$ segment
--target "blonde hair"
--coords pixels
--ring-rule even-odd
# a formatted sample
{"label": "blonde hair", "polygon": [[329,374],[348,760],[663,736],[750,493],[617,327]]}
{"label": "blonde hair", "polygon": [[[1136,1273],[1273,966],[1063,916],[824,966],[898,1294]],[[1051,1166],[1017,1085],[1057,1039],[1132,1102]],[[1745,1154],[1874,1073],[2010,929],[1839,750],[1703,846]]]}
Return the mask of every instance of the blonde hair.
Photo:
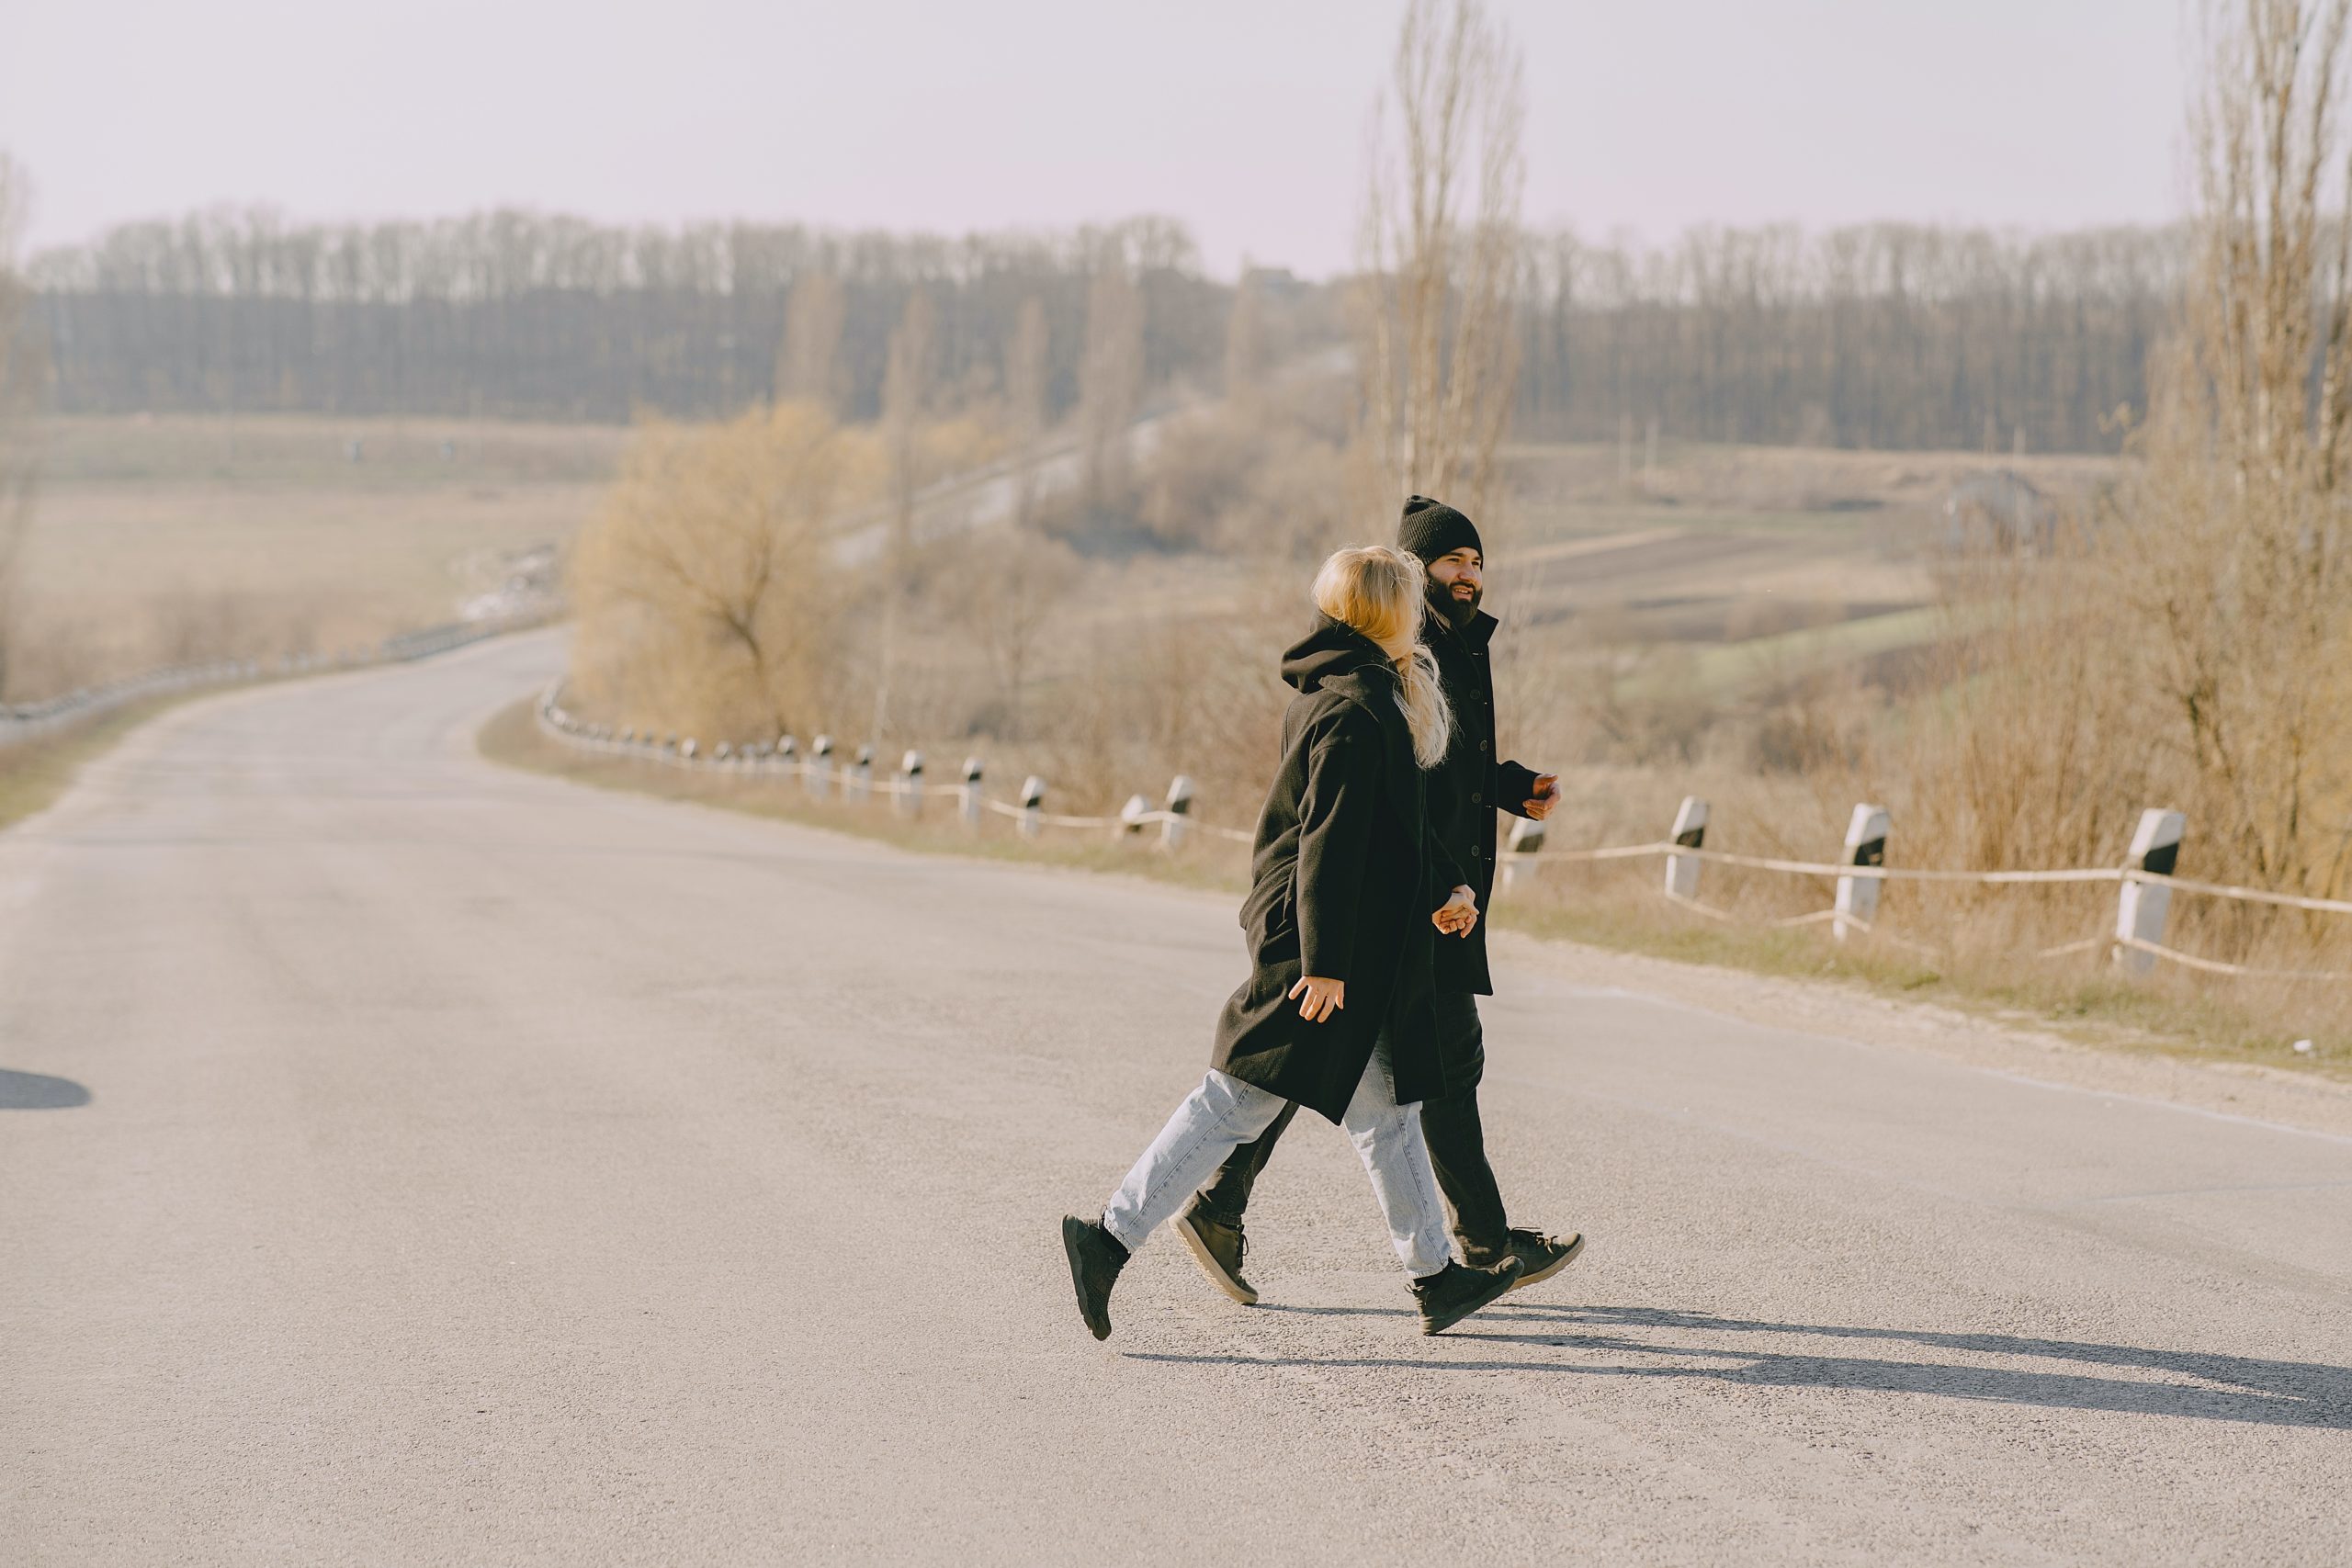
{"label": "blonde hair", "polygon": [[1453,718],[1438,673],[1434,654],[1419,637],[1424,616],[1425,568],[1416,557],[1390,546],[1343,547],[1325,560],[1315,580],[1311,594],[1317,610],[1365,635],[1386,653],[1401,682],[1400,706],[1409,726],[1417,763],[1425,770],[1438,766],[1449,747]]}

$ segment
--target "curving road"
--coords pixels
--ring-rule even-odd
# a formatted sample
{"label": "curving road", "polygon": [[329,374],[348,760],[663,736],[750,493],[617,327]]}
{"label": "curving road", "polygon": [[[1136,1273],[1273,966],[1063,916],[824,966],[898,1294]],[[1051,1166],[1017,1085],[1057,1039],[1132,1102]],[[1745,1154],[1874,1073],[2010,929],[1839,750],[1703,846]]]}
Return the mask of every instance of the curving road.
{"label": "curving road", "polygon": [[142,730],[0,847],[0,1553],[10,1563],[935,1562],[2329,1563],[2352,1558],[2352,1141],[2025,1081],[1905,1050],[1770,1030],[1520,967],[1491,1010],[1490,1121],[1505,1186],[1527,1216],[1591,1233],[1587,1261],[1441,1340],[1421,1340],[1344,1140],[1303,1123],[1269,1172],[1256,1222],[1265,1309],[1232,1307],[1164,1240],[1129,1270],[1107,1346],[1085,1337],[1069,1305],[1054,1220],[1105,1190],[1201,1067],[1212,1013],[1241,966],[1228,900],[1111,878],[944,859],[497,770],[473,755],[472,727],[555,669],[561,647],[542,634],[424,663],[208,700]]}

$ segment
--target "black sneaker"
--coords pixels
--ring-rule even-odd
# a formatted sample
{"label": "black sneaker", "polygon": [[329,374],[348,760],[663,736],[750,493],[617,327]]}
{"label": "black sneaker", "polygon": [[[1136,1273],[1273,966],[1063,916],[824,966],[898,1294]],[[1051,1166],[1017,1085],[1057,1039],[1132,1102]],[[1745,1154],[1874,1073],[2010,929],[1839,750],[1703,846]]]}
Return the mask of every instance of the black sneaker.
{"label": "black sneaker", "polygon": [[1564,1237],[1527,1229],[1513,1228],[1508,1232],[1510,1254],[1520,1260],[1523,1269],[1513,1289],[1523,1288],[1549,1279],[1575,1261],[1584,1248],[1584,1239],[1580,1233],[1571,1233]]}
{"label": "black sneaker", "polygon": [[1175,1228],[1202,1270],[1218,1289],[1242,1305],[1256,1305],[1260,1295],[1241,1273],[1247,1242],[1240,1224],[1227,1224],[1210,1216],[1197,1201],[1178,1217]]}
{"label": "black sneaker", "polygon": [[1129,1256],[1125,1247],[1099,1224],[1067,1214],[1062,1224],[1062,1234],[1081,1318],[1097,1341],[1107,1339],[1113,1329],[1106,1308],[1114,1284]]}
{"label": "black sneaker", "polygon": [[1516,1284],[1521,1267],[1517,1257],[1509,1257],[1487,1268],[1471,1268],[1451,1261],[1440,1273],[1412,1281],[1411,1289],[1419,1310],[1422,1335],[1437,1335],[1499,1298]]}

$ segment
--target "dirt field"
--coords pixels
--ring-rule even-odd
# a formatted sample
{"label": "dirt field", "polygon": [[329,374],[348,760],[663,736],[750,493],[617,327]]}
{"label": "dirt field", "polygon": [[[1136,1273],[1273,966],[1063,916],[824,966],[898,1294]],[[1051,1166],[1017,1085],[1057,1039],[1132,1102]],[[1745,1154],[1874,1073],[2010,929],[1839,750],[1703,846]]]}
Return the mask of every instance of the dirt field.
{"label": "dirt field", "polygon": [[[1948,494],[1964,478],[1996,469],[2018,473],[2058,506],[2086,500],[2120,472],[2117,459],[1668,446],[1646,470],[1638,446],[1624,468],[1615,446],[1527,446],[1505,450],[1512,497],[1508,523],[1490,550],[1498,567],[1488,594],[1496,608],[1529,628],[1578,621],[1600,640],[1635,644],[1759,645],[1756,650],[1781,661],[1816,650],[1823,659],[1862,656],[1924,641],[1933,631],[1916,612],[1930,599],[1929,565]],[[1741,661],[1714,656],[1702,660],[1718,678]]]}
{"label": "dirt field", "polygon": [[628,436],[623,429],[465,422],[184,418],[54,420],[44,424],[41,488],[22,564],[18,607],[28,626],[13,694],[28,695],[178,658],[332,649],[452,617],[468,600],[499,586],[515,556],[568,540],[592,510]]}

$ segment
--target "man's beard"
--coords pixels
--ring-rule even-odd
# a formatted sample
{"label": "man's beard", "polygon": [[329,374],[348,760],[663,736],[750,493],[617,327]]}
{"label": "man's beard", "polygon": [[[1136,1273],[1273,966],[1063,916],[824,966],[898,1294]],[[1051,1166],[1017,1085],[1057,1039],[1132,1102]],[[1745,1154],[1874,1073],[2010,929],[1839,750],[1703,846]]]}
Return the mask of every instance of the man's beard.
{"label": "man's beard", "polygon": [[1473,586],[1467,600],[1457,599],[1453,592],[1454,584],[1439,582],[1432,579],[1427,590],[1429,602],[1438,615],[1457,631],[1467,626],[1478,612],[1483,596],[1483,588]]}

